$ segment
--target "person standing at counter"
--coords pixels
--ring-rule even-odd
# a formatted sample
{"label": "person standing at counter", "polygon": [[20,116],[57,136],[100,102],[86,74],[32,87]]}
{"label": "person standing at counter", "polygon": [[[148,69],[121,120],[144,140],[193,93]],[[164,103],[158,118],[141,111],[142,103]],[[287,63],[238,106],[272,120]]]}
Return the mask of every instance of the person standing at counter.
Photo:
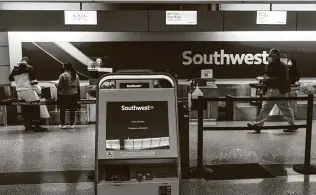
{"label": "person standing at counter", "polygon": [[[29,61],[28,57],[23,57],[21,61],[13,69],[9,76],[9,80],[16,83],[16,89],[18,98],[20,101],[33,102],[40,101],[39,96],[42,96],[41,92],[41,88],[35,75],[34,69],[30,64],[29,66]],[[33,131],[31,130],[40,131],[46,131],[47,129],[40,126],[40,106],[22,106],[22,110],[25,129],[25,131]]]}
{"label": "person standing at counter", "polygon": [[[57,89],[59,106],[60,106],[60,124],[59,128],[63,129],[68,128],[74,128],[75,116],[75,110],[77,106],[77,102],[80,98],[80,84],[79,77],[76,72],[75,70],[70,63],[65,63],[63,67],[64,68],[64,72],[60,75],[58,84]],[[66,109],[69,109],[70,113],[70,125],[68,126],[65,125],[65,113]]]}
{"label": "person standing at counter", "polygon": [[[269,63],[264,77],[263,82],[267,87],[267,91],[266,96],[269,97],[287,97],[290,90],[290,84],[288,70],[287,66],[280,61],[280,51],[276,49],[271,49],[269,53],[268,59]],[[295,121],[293,112],[291,108],[288,100],[286,101],[263,101],[262,108],[259,115],[256,119],[256,121],[252,123],[247,123],[248,127],[252,128],[258,133],[260,133],[262,127],[265,121],[268,117],[275,104],[279,107],[285,117],[290,125],[295,125]],[[296,128],[285,129],[284,132],[292,132],[298,129]]]}

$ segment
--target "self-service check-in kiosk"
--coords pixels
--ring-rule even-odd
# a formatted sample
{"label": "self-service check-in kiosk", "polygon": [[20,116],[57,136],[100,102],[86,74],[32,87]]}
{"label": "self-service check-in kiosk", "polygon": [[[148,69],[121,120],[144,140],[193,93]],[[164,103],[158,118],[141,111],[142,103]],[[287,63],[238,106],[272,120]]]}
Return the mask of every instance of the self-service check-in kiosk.
{"label": "self-service check-in kiosk", "polygon": [[[178,122],[176,88],[175,80],[170,76],[166,74],[149,74],[143,73],[139,74],[117,73],[106,75],[99,79],[97,91],[97,118],[96,149],[96,157],[95,186],[97,195],[179,195],[180,161],[178,141]],[[153,83],[158,80],[165,80],[171,83],[172,88],[153,88]]]}

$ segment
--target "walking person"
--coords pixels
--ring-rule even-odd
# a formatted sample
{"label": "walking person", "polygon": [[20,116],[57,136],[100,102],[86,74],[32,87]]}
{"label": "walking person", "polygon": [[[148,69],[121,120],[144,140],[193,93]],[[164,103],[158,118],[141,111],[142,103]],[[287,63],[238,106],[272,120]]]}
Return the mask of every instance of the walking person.
{"label": "walking person", "polygon": [[[266,70],[264,82],[267,88],[266,97],[287,97],[291,89],[290,88],[289,73],[288,69],[286,65],[280,61],[280,51],[276,49],[271,49],[268,58],[269,64]],[[290,106],[290,102],[287,100],[283,101],[263,101],[262,108],[259,115],[253,123],[247,123],[248,127],[252,128],[258,133],[260,133],[262,127],[265,121],[268,117],[275,104],[277,105],[287,120],[290,125],[295,125],[295,121],[293,112]],[[290,128],[282,131],[286,132],[292,132],[298,129],[296,128]]]}
{"label": "walking person", "polygon": [[[74,128],[75,118],[75,111],[77,106],[77,102],[80,98],[80,84],[79,77],[76,72],[75,70],[70,63],[66,63],[63,65],[64,71],[60,76],[57,88],[58,96],[58,100],[60,108],[60,123],[59,128],[63,129],[68,128]],[[69,126],[65,124],[65,113],[66,109],[69,109],[70,113],[70,121]]]}
{"label": "walking person", "polygon": [[[38,81],[35,75],[34,68],[29,64],[29,60],[27,57],[23,57],[21,61],[13,69],[9,76],[9,80],[16,83],[16,88],[17,94],[19,101],[34,102],[38,101],[39,102],[42,95],[41,91],[41,87],[39,86]],[[38,131],[46,131],[46,128],[41,127],[40,122],[40,106],[29,106],[23,105],[25,106],[21,106],[25,129],[25,131],[29,131],[33,130]]]}

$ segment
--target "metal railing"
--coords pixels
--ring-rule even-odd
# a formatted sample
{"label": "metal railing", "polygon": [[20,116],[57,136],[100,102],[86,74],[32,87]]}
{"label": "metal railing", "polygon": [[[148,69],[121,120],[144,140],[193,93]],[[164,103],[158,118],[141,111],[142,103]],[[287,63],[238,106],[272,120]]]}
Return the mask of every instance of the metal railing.
{"label": "metal railing", "polygon": [[234,97],[232,96],[228,97],[210,98],[206,98],[200,97],[197,99],[192,99],[192,109],[198,111],[198,134],[197,149],[198,155],[197,164],[196,168],[192,171],[191,175],[197,177],[204,177],[209,174],[213,173],[213,169],[207,168],[203,165],[203,130],[212,130],[216,131],[221,130],[255,130],[252,128],[242,126],[236,127],[237,126],[215,127],[203,127],[203,110],[207,109],[207,101],[223,101],[227,102],[231,101],[233,102],[240,101],[238,102],[261,101],[273,101],[296,100],[307,100],[308,103],[307,108],[307,117],[306,124],[302,125],[275,125],[265,126],[260,129],[274,129],[299,128],[306,128],[305,151],[304,164],[297,164],[292,167],[296,172],[304,174],[316,174],[316,168],[310,163],[311,159],[311,151],[312,129],[313,108],[314,94],[309,94],[308,96],[300,97],[261,97],[257,98],[253,97]]}

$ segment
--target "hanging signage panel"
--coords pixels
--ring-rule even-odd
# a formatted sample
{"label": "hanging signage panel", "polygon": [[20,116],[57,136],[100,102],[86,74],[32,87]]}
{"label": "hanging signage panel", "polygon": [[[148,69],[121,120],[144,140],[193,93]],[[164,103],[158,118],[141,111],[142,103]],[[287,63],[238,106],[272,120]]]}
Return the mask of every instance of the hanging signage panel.
{"label": "hanging signage panel", "polygon": [[65,23],[65,25],[97,25],[97,11],[64,11]]}
{"label": "hanging signage panel", "polygon": [[279,25],[286,25],[287,19],[287,12],[285,11],[257,11],[257,24],[262,24]]}
{"label": "hanging signage panel", "polygon": [[166,11],[166,25],[197,25],[197,11]]}

